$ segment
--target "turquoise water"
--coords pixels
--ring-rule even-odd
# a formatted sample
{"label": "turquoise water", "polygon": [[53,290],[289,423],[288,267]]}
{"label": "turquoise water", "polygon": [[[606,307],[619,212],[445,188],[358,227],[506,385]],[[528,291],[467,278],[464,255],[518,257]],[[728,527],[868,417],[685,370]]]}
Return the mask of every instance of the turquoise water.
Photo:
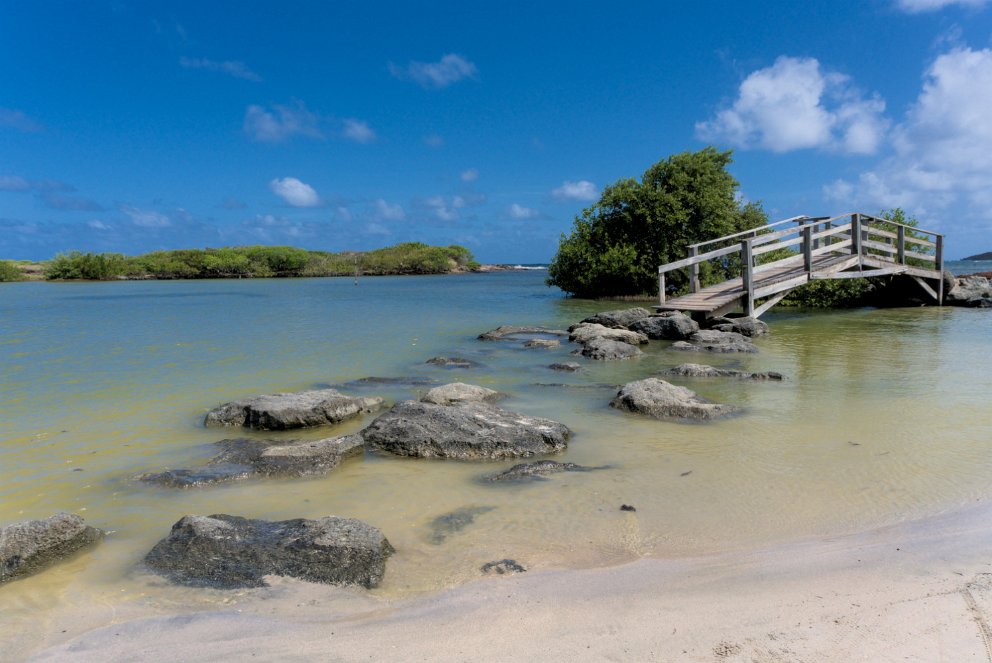
{"label": "turquoise water", "polygon": [[[140,571],[140,558],[184,514],[224,513],[263,518],[317,517],[332,514],[360,518],[380,527],[397,549],[377,596],[392,597],[434,591],[478,577],[481,563],[512,556],[533,569],[620,564],[642,556],[676,557],[854,532],[932,515],[992,496],[990,312],[933,308],[769,314],[772,335],[758,340],[759,355],[702,356],[671,351],[667,342],[652,342],[640,360],[615,363],[584,362],[583,373],[562,375],[546,368],[551,362],[574,360],[567,345],[557,350],[526,350],[515,343],[477,341],[477,334],[505,323],[565,327],[596,311],[631,305],[570,300],[543,285],[544,271],[447,276],[346,279],[4,284],[0,295],[0,524],[71,510],[113,533],[100,546],[62,566],[0,588],[4,619],[0,640],[32,624],[70,607],[118,609],[133,603],[177,612],[230,601],[231,593],[174,588]],[[245,396],[339,384],[365,376],[416,377],[481,384],[508,393],[505,408],[560,420],[576,432],[562,460],[611,469],[567,474],[524,486],[492,486],[477,478],[511,465],[366,457],[347,462],[326,477],[306,480],[266,480],[179,492],[134,483],[138,472],[190,466],[210,456],[210,442],[242,433],[202,428],[203,414],[214,405]],[[679,379],[705,397],[743,406],[741,416],[704,426],[652,421],[609,409],[614,386],[687,361],[784,373],[789,379],[780,385]],[[496,507],[439,546],[430,543],[430,520],[465,505]],[[468,357],[481,365],[468,371],[446,370],[423,363],[435,355]],[[360,389],[392,401],[417,396],[417,387],[391,386]],[[280,437],[321,437],[360,429],[367,419]],[[623,503],[637,506],[636,514],[618,511]]]}

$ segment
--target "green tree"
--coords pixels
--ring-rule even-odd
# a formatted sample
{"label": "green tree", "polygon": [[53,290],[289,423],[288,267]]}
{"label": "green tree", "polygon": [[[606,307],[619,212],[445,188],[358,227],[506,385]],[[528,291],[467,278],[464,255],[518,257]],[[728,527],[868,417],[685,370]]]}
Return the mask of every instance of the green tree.
{"label": "green tree", "polygon": [[13,261],[4,260],[0,260],[0,282],[9,281],[20,281],[25,279],[25,276]]}
{"label": "green tree", "polygon": [[[690,244],[765,225],[768,219],[759,203],[743,203],[739,196],[739,183],[726,169],[732,162],[731,151],[722,152],[708,146],[701,151],[676,154],[655,164],[644,173],[640,181],[632,178],[622,179],[605,188],[599,201],[576,217],[571,235],[562,235],[558,250],[549,267],[548,283],[579,297],[625,296],[657,293],[657,268],[662,264],[685,258]],[[704,270],[703,277],[711,281],[721,280],[733,274],[735,266],[731,260]],[[668,286],[676,291],[687,288],[687,275],[680,270],[669,274]]]}

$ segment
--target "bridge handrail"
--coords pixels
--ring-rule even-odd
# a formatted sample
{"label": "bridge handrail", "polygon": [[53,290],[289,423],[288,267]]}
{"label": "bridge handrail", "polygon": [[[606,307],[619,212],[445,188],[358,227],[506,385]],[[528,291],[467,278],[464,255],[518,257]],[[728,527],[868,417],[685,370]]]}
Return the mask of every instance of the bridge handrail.
{"label": "bridge handrail", "polygon": [[[689,257],[659,266],[659,297],[661,305],[665,303],[665,273],[688,267],[690,271],[690,292],[699,291],[699,264],[715,258],[740,253],[742,265],[742,283],[748,295],[748,307],[753,307],[753,279],[757,256],[798,244],[799,252],[760,267],[767,268],[801,257],[807,272],[812,270],[814,256],[835,252],[857,256],[859,260],[868,254],[869,249],[875,251],[871,256],[897,264],[906,264],[907,258],[933,262],[935,271],[943,269],[943,234],[862,213],[854,212],[830,217],[797,216],[764,226],[689,245]],[[744,237],[730,246],[699,253],[699,247]],[[796,228],[767,232],[770,228],[799,222]],[[882,223],[895,228],[896,232],[871,227],[873,223]],[[912,250],[908,247],[933,249],[933,255]],[[877,242],[869,239],[869,234],[884,238]],[[879,250],[890,255],[886,258],[879,255]],[[931,236],[933,240],[921,238],[917,235]],[[834,237],[847,234],[847,240]]]}

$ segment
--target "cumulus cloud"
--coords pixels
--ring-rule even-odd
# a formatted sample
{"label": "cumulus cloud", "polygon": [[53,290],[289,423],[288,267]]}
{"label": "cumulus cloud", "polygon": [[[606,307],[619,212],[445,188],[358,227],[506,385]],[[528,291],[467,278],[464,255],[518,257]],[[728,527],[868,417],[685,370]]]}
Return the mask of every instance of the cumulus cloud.
{"label": "cumulus cloud", "polygon": [[41,131],[43,127],[39,122],[27,116],[23,111],[0,107],[0,128],[7,127],[27,133],[33,133]]}
{"label": "cumulus cloud", "polygon": [[397,204],[392,204],[380,198],[374,201],[373,206],[373,215],[376,221],[399,221],[405,219],[406,215],[401,205]]}
{"label": "cumulus cloud", "polygon": [[772,66],[752,72],[739,86],[737,97],[731,106],[718,112],[713,119],[695,125],[697,137],[707,141],[725,141],[742,148],[761,148],[781,153],[799,149],[818,148],[854,154],[872,154],[877,150],[885,135],[889,122],[884,116],[885,102],[877,95],[865,98],[852,84],[849,77],[835,72],[823,72],[817,59],[780,56]]}
{"label": "cumulus cloud", "polygon": [[593,201],[599,198],[600,194],[598,187],[593,183],[587,180],[572,181],[567,180],[560,186],[552,190],[552,196],[559,200]]}
{"label": "cumulus cloud", "polygon": [[251,105],[247,108],[243,125],[244,130],[254,141],[275,143],[282,142],[293,136],[299,135],[317,139],[324,138],[319,126],[320,117],[309,111],[301,101],[296,101],[292,106],[280,105],[273,105],[270,110],[258,105]]}
{"label": "cumulus cloud", "polygon": [[202,69],[210,71],[223,73],[241,79],[261,83],[262,79],[258,74],[251,70],[242,61],[216,61],[203,58],[195,58],[181,57],[179,62],[182,67],[193,69]]}
{"label": "cumulus cloud", "polygon": [[442,196],[434,196],[424,200],[424,204],[430,209],[435,217],[443,221],[453,221],[458,219],[458,210],[465,207],[467,203],[466,199],[461,196],[455,196],[449,201]]}
{"label": "cumulus cloud", "polygon": [[349,118],[343,120],[343,134],[345,138],[363,144],[374,142],[377,138],[375,131],[364,121]]}
{"label": "cumulus cloud", "polygon": [[425,62],[411,61],[403,68],[390,62],[389,69],[393,76],[405,80],[410,80],[427,89],[441,89],[467,78],[475,78],[478,72],[474,64],[459,54],[446,54],[437,62]]}
{"label": "cumulus cloud", "polygon": [[277,178],[270,181],[269,186],[273,193],[280,197],[289,205],[295,207],[315,207],[321,204],[320,198],[314,189],[309,185],[294,177],[287,177],[283,178]]}
{"label": "cumulus cloud", "polygon": [[112,229],[112,227],[99,220],[94,219],[87,222],[87,226],[96,230],[107,231]]}
{"label": "cumulus cloud", "polygon": [[122,205],[120,210],[131,219],[133,225],[146,228],[159,228],[171,226],[172,222],[168,216],[159,212],[152,210],[146,210],[127,205]]}
{"label": "cumulus cloud", "polygon": [[921,13],[940,10],[948,6],[957,5],[972,8],[978,8],[987,4],[988,0],[895,0],[896,7],[908,13]]}
{"label": "cumulus cloud", "polygon": [[961,201],[975,218],[992,221],[992,135],[992,120],[988,110],[992,105],[992,49],[956,48],[937,57],[926,71],[921,91],[903,121],[892,130],[893,154],[883,160],[874,168],[860,174],[856,181],[838,180],[824,187],[823,194],[832,200],[886,207],[902,207],[922,217],[929,216]]}
{"label": "cumulus cloud", "polygon": [[470,168],[460,173],[460,177],[461,181],[466,182],[473,182],[479,179],[479,171],[474,168]]}
{"label": "cumulus cloud", "polygon": [[537,218],[540,214],[537,210],[520,205],[517,203],[512,203],[509,209],[510,214],[512,218],[521,220]]}

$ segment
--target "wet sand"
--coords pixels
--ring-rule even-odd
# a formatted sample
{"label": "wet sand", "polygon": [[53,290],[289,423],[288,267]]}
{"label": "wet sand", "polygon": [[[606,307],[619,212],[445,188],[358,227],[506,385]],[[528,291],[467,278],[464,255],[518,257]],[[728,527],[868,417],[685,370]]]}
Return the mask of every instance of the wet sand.
{"label": "wet sand", "polygon": [[785,661],[989,661],[992,617],[992,504],[980,503],[966,510],[852,536],[812,540],[771,549],[683,559],[646,558],[623,566],[583,570],[550,570],[486,578],[432,596],[390,601],[338,588],[274,579],[272,587],[240,594],[228,607],[189,614],[169,614],[168,608],[132,607],[122,614],[83,612],[55,615],[36,660],[293,660],[386,660],[477,661],[504,660]]}

